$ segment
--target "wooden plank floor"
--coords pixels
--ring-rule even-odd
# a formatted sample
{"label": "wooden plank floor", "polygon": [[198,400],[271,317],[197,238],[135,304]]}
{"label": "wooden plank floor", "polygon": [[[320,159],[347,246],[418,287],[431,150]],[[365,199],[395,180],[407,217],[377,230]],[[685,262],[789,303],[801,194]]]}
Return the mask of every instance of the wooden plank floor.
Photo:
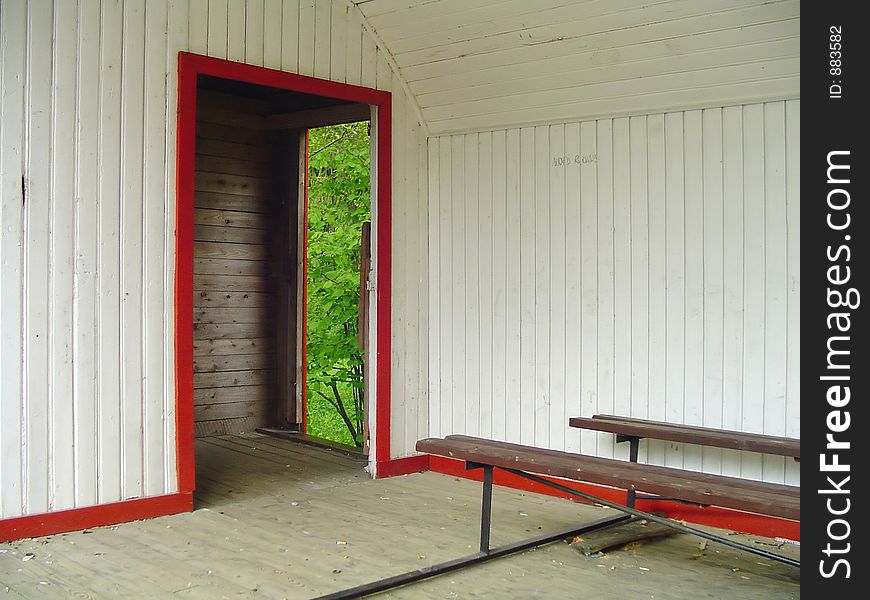
{"label": "wooden plank floor", "polygon": [[[467,554],[477,547],[480,484],[431,473],[370,481],[360,460],[329,451],[253,434],[198,439],[196,510],[191,513],[0,545],[0,598],[307,598]],[[450,574],[381,596],[399,598],[560,598],[753,599],[799,599],[799,571],[711,543],[699,558],[697,537],[678,535],[588,559],[563,542]],[[493,544],[504,543],[600,516],[606,510],[563,500],[496,488],[493,505]],[[789,545],[780,551],[799,558],[799,548]]]}

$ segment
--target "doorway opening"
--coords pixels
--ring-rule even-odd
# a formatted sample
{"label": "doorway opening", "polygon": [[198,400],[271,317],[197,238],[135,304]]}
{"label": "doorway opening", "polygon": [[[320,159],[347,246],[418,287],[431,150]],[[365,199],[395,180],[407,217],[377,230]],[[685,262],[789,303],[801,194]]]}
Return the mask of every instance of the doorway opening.
{"label": "doorway opening", "polygon": [[184,53],[179,53],[177,211],[176,215],[175,316],[176,412],[179,492],[195,489],[195,437],[242,434],[266,428],[288,432],[306,431],[306,350],[305,337],[307,165],[308,131],[320,127],[371,120],[371,205],[372,209],[371,272],[379,273],[380,286],[363,294],[370,318],[363,325],[365,342],[373,349],[365,398],[373,408],[356,428],[370,431],[373,450],[368,459],[370,473],[389,460],[389,367],[390,97],[388,93]]}
{"label": "doorway opening", "polygon": [[362,121],[311,129],[308,133],[307,267],[305,317],[307,373],[306,388],[306,434],[355,448],[367,453],[366,398],[367,316],[370,260],[370,121]]}

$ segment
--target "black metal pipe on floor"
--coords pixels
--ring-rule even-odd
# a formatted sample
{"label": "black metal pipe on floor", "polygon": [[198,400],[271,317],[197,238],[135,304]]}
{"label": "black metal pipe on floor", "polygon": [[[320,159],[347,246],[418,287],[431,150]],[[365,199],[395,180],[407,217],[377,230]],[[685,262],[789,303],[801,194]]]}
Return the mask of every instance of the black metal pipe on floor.
{"label": "black metal pipe on floor", "polygon": [[595,503],[615,509],[627,514],[661,524],[691,535],[695,535],[721,544],[793,566],[800,567],[800,562],[793,559],[744,544],[698,529],[691,527],[670,519],[614,503],[526,472],[513,469],[505,468],[504,470],[529,480],[585,499]]}
{"label": "black metal pipe on floor", "polygon": [[426,567],[402,574],[318,597],[314,600],[337,600],[363,597],[443,574],[452,571],[558,541],[628,520],[630,516],[620,514],[593,521],[582,526],[543,535],[495,548],[486,553],[481,552],[468,556]]}

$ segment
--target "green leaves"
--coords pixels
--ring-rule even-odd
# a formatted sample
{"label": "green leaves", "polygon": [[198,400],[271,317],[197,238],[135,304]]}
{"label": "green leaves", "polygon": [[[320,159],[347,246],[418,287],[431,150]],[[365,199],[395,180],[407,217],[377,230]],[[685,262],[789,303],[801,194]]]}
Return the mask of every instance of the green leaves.
{"label": "green leaves", "polygon": [[369,154],[370,142],[368,121],[309,130],[309,139],[307,350],[308,370],[308,428],[310,434],[361,447],[363,439],[363,354],[357,343],[361,226],[369,217]]}

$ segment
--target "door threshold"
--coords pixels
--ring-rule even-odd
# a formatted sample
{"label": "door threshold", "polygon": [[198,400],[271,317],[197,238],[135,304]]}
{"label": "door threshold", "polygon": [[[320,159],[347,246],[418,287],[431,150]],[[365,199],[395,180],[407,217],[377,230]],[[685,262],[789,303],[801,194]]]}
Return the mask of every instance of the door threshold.
{"label": "door threshold", "polygon": [[278,438],[287,440],[306,445],[332,450],[351,457],[367,460],[367,457],[363,453],[362,449],[323,438],[314,437],[300,432],[293,431],[288,429],[272,428],[264,427],[266,428],[256,428],[256,432]]}

